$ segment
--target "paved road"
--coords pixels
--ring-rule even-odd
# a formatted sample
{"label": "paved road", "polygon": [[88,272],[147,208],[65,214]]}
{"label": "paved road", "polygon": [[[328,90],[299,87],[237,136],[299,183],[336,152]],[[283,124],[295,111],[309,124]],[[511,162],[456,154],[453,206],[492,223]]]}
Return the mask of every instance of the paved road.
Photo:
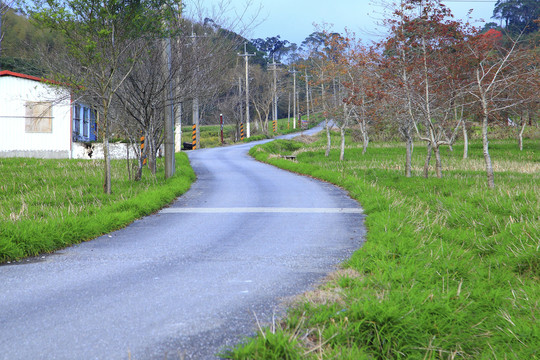
{"label": "paved road", "polygon": [[167,208],[156,214],[137,221],[127,228],[41,258],[37,261],[0,266],[0,359],[208,359],[225,346],[230,346],[256,330],[255,314],[260,321],[269,321],[282,299],[309,289],[361,245],[364,233],[359,205],[334,186],[292,174],[252,160],[247,154],[250,144],[223,148],[193,151],[189,155],[198,178],[191,190]]}

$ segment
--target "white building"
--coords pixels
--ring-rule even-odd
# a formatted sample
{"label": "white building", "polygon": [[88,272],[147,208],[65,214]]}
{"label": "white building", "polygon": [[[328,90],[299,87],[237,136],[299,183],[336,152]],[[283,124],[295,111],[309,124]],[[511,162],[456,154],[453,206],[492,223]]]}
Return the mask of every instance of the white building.
{"label": "white building", "polygon": [[96,112],[83,104],[73,102],[71,94],[68,89],[48,80],[36,77],[8,71],[0,71],[0,145],[0,157],[72,158],[76,152],[74,148],[79,146],[74,142],[87,142],[96,140]]}

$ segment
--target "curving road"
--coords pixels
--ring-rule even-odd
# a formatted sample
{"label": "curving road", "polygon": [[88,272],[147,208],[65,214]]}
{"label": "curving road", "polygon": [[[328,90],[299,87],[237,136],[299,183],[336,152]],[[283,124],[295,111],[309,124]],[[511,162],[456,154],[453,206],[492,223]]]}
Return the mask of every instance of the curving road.
{"label": "curving road", "polygon": [[255,161],[247,155],[250,144],[222,148],[197,150],[190,153],[190,159],[198,177],[190,191],[159,213],[136,221],[126,228],[88,242],[31,261],[0,266],[0,359],[213,359],[219,350],[237,343],[244,337],[256,331],[256,316],[261,323],[269,321],[283,298],[306,291],[361,245],[364,236],[363,219],[359,205],[337,187],[308,178],[295,175]]}

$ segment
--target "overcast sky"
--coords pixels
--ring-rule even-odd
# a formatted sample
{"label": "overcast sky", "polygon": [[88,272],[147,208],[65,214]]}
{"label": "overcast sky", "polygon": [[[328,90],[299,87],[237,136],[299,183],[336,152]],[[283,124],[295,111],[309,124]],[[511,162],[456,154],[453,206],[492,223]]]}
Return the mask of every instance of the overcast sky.
{"label": "overcast sky", "polygon": [[[377,40],[384,35],[385,29],[376,25],[384,18],[384,8],[377,4],[382,0],[206,0],[200,2],[204,6],[221,1],[229,3],[227,15],[230,19],[235,18],[235,12],[241,12],[245,7],[246,2],[252,2],[246,18],[255,13],[258,8],[263,7],[258,16],[258,22],[264,21],[251,31],[244,35],[248,38],[263,38],[280,35],[282,39],[299,44],[316,29],[313,24],[333,23],[333,31],[342,32],[345,27],[354,32],[365,41]],[[454,0],[443,1],[451,10],[456,18],[466,19],[468,9],[473,9],[472,19],[483,19],[487,22],[491,21],[495,0],[476,0],[472,1]],[[214,14],[214,17],[218,17],[224,14]],[[475,25],[481,26],[481,22]]]}

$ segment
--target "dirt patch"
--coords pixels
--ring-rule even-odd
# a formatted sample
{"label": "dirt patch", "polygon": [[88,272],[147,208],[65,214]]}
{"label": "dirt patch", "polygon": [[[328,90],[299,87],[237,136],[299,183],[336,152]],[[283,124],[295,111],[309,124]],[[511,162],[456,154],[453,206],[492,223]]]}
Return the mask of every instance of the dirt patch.
{"label": "dirt patch", "polygon": [[285,299],[283,305],[287,307],[292,307],[307,302],[315,306],[336,303],[341,305],[345,305],[344,294],[343,289],[336,284],[337,281],[345,277],[353,279],[356,278],[361,278],[362,276],[358,271],[348,268],[344,269],[340,269],[326,276],[314,290],[308,291],[302,294]]}
{"label": "dirt patch", "polygon": [[295,137],[294,140],[307,144],[309,144],[313,143],[318,140],[318,137],[316,136],[305,135],[302,135]]}

